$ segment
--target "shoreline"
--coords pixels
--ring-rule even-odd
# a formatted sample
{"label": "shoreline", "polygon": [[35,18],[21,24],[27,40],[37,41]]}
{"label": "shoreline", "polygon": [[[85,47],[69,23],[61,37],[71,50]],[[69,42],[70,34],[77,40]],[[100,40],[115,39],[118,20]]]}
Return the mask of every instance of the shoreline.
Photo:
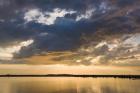
{"label": "shoreline", "polygon": [[48,74],[44,75],[46,74],[42,75],[30,75],[32,74],[24,75],[18,75],[10,74],[6,74],[4,75],[0,75],[0,77],[81,77],[86,78],[90,77],[95,78],[128,78],[133,79],[131,78],[136,79],[140,79],[140,75],[82,75],[68,74]]}

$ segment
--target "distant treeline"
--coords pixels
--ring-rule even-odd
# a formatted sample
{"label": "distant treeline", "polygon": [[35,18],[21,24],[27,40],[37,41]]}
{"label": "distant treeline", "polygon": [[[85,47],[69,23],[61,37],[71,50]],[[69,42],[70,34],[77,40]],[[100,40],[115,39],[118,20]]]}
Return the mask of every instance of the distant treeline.
{"label": "distant treeline", "polygon": [[132,78],[136,79],[140,79],[140,75],[82,75],[68,74],[53,74],[39,75],[30,75],[32,74],[24,75],[15,75],[11,74],[8,74],[4,75],[0,75],[0,77],[81,77],[85,78],[89,77],[98,78],[128,78],[132,79]]}

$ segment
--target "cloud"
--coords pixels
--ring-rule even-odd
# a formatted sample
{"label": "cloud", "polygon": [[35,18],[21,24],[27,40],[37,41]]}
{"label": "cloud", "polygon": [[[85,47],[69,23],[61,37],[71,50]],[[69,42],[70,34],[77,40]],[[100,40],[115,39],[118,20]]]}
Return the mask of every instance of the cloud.
{"label": "cloud", "polygon": [[[99,41],[101,42],[95,42],[98,44],[94,45],[92,43],[94,42],[91,42],[91,44],[89,44],[87,48],[82,48],[78,51],[80,51],[80,55],[81,55],[80,59],[76,59],[76,63],[77,62],[81,63],[86,61],[89,62],[91,62],[91,64],[98,65],[112,64],[113,65],[136,65],[140,64],[140,56],[139,58],[140,50],[139,52],[140,47],[139,44],[140,46],[139,37],[140,39],[140,34],[138,33],[134,34],[129,34],[121,35],[121,36],[117,38],[113,38],[110,40],[109,41],[106,37],[106,39]],[[83,53],[83,57],[82,55]],[[90,63],[86,63],[88,64]]]}
{"label": "cloud", "polygon": [[90,9],[86,11],[85,14],[78,15],[76,19],[76,21],[79,21],[83,19],[90,19],[95,11],[95,9]]}
{"label": "cloud", "polygon": [[[16,42],[20,42],[28,40],[33,37],[34,42],[27,47],[22,47],[18,53],[13,56],[18,57],[27,57],[35,55],[39,55],[43,52],[57,51],[61,51],[68,50],[66,51],[76,50],[84,46],[89,46],[83,49],[85,54],[87,52],[86,58],[79,59],[81,63],[86,64],[92,64],[91,60],[95,58],[95,59],[106,60],[114,60],[118,58],[130,56],[133,54],[139,54],[138,50],[139,42],[139,35],[138,35],[140,28],[139,26],[140,24],[139,20],[140,16],[139,9],[140,11],[139,4],[140,4],[138,0],[115,0],[117,1],[111,0],[74,0],[76,1],[68,0],[0,0],[0,46],[2,49],[6,49],[2,47],[8,47],[16,45],[15,41]],[[2,54],[6,56],[11,56],[11,52],[7,54]],[[83,40],[83,34],[85,39],[87,40]],[[104,61],[100,63],[105,63]]]}
{"label": "cloud", "polygon": [[4,6],[8,6],[10,4],[10,0],[0,0],[0,7]]}
{"label": "cloud", "polygon": [[67,14],[72,14],[77,12],[75,11],[62,9],[56,8],[55,9],[54,8],[52,12],[44,12],[44,13],[37,9],[32,9],[25,13],[24,20],[25,18],[26,22],[35,21],[36,23],[40,23],[46,25],[50,25],[55,24],[56,19],[59,18],[63,17]]}
{"label": "cloud", "polygon": [[130,38],[126,39],[124,42],[125,45],[138,46],[140,45],[140,34],[136,34],[131,36],[130,34]]}
{"label": "cloud", "polygon": [[18,43],[15,45],[4,47],[0,47],[0,60],[13,60],[11,59],[15,56],[14,55],[19,53],[22,48],[23,47],[27,47],[35,41],[31,40],[33,39],[29,40]]}

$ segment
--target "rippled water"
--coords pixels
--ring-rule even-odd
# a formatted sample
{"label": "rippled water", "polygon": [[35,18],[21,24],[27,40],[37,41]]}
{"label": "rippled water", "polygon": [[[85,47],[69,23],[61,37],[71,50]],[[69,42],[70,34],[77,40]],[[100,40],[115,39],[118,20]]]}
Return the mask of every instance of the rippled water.
{"label": "rippled water", "polygon": [[0,93],[140,93],[140,88],[139,90],[140,84],[140,80],[124,79],[116,78],[74,78],[52,77],[49,77],[45,78],[0,78]]}

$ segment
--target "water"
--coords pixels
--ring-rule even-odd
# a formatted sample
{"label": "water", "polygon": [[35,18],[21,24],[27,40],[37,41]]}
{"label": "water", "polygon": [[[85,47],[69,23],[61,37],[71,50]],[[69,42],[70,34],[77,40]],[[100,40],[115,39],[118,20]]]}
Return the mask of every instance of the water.
{"label": "water", "polygon": [[22,77],[24,78],[0,78],[0,93],[140,93],[140,88],[139,90],[140,84],[140,80],[124,79],[116,78],[72,78],[56,77],[38,78],[26,78]]}

